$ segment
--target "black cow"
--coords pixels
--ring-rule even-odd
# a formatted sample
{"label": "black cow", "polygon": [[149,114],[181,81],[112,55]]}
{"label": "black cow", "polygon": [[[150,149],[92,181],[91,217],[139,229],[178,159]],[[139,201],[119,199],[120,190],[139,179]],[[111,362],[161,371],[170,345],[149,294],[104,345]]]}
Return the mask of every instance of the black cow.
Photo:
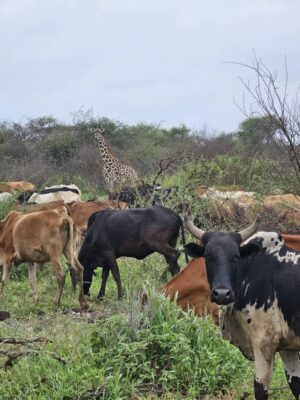
{"label": "black cow", "polygon": [[132,207],[149,206],[169,204],[172,203],[172,199],[176,199],[178,194],[179,187],[177,186],[172,187],[168,188],[163,188],[160,184],[156,184],[152,185],[144,183],[136,187],[127,187],[123,188],[121,192],[109,194],[109,199],[114,200],[119,200],[127,203],[129,207],[134,206]]}
{"label": "black cow", "polygon": [[114,192],[109,194],[109,200],[117,200],[122,201],[127,203],[129,207],[140,207],[142,202],[144,206],[152,199],[152,205],[160,205],[161,201],[159,195],[162,189],[161,185],[158,184],[152,185],[144,183],[136,187],[125,187],[118,193]]}
{"label": "black cow", "polygon": [[177,262],[180,252],[175,248],[180,229],[181,227],[182,235],[182,241],[185,243],[183,228],[183,224],[180,216],[171,210],[160,206],[155,206],[150,208],[143,208],[120,210],[105,210],[94,214],[89,218],[87,233],[80,251],[78,258],[84,267],[84,293],[88,294],[92,279],[94,269],[99,266],[103,267],[102,276],[102,282],[98,297],[101,298],[105,295],[105,288],[107,279],[110,271],[111,271],[116,282],[118,290],[118,298],[122,298],[122,288],[118,265],[116,259],[123,256],[132,257],[139,259],[143,259],[154,252],[158,252],[164,255],[169,267],[170,274],[174,275],[179,272],[180,268]]}
{"label": "black cow", "polygon": [[247,358],[255,361],[255,378],[254,383],[255,399],[264,400],[268,398],[268,389],[271,378],[275,353],[279,352],[284,364],[287,378],[290,388],[296,399],[300,399],[300,362],[299,358],[300,342],[300,253],[288,248],[279,234],[272,232],[259,232],[252,236],[242,245],[240,244],[255,230],[255,223],[245,232],[239,233],[205,232],[195,227],[188,219],[186,225],[188,230],[196,237],[202,241],[203,245],[190,244],[186,246],[189,254],[195,257],[205,256],[208,280],[212,291],[211,300],[222,306],[220,323],[223,338],[229,340],[238,347]]}

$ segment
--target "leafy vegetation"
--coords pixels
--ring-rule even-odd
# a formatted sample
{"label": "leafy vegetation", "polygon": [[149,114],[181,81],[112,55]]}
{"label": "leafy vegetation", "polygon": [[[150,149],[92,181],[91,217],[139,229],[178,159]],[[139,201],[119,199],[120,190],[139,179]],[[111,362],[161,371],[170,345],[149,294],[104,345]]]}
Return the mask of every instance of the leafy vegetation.
{"label": "leafy vegetation", "polygon": [[114,384],[118,380],[119,390],[118,398],[131,398],[135,391],[141,392],[154,390],[158,393],[174,392],[190,398],[196,397],[206,393],[214,394],[226,391],[234,384],[237,373],[241,368],[247,368],[247,363],[235,349],[223,343],[211,321],[197,318],[192,311],[183,314],[175,304],[156,294],[149,297],[149,304],[137,315],[135,303],[131,304],[135,311],[99,322],[93,334],[92,344],[96,365],[103,368],[106,379]]}
{"label": "leafy vegetation", "polygon": [[[206,394],[208,399],[238,400],[253,392],[252,385],[253,366],[230,344],[221,340],[218,330],[210,320],[196,317],[192,311],[183,313],[171,302],[154,291],[163,284],[162,276],[166,261],[157,253],[142,261],[124,258],[119,262],[122,279],[127,295],[122,302],[115,301],[116,289],[113,280],[109,279],[106,299],[100,304],[95,300],[101,271],[96,272],[90,302],[92,312],[82,314],[72,307],[77,304],[68,279],[62,298],[62,306],[58,309],[54,306],[53,301],[56,284],[53,272],[47,266],[38,272],[38,288],[40,300],[36,306],[32,303],[25,265],[15,267],[0,309],[11,312],[11,318],[0,323],[0,337],[47,338],[49,342],[30,346],[37,354],[19,358],[6,370],[4,357],[0,357],[0,398],[5,400],[18,399],[88,400],[93,399],[199,399]],[[168,198],[165,204],[181,213],[186,210],[200,217],[204,229],[239,229],[244,222],[240,215],[234,220],[214,220],[211,205],[207,200],[195,200],[195,189],[199,186],[229,186],[257,192],[257,196],[290,191],[299,194],[297,177],[292,173],[293,166],[280,150],[280,144],[273,141],[274,130],[267,119],[258,118],[245,120],[237,131],[210,136],[206,131],[192,131],[183,126],[168,129],[148,124],[130,125],[104,118],[96,120],[87,115],[76,115],[73,124],[63,124],[50,116],[29,120],[25,124],[5,123],[0,124],[0,180],[26,179],[38,184],[75,183],[83,190],[83,200],[105,194],[97,150],[88,128],[95,125],[105,128],[105,134],[114,152],[125,162],[131,163],[147,181],[152,182],[159,168],[160,160],[179,154],[178,160],[158,179],[166,187],[178,187],[176,196]],[[272,387],[286,387],[281,365],[277,363]],[[273,390],[271,395],[273,399],[292,399],[287,390]],[[141,308],[140,295],[146,284],[149,292],[149,301],[147,307]],[[0,218],[4,218],[14,205],[8,201],[0,206]],[[65,364],[52,357],[50,352],[55,352],[65,359]],[[0,344],[1,349],[8,350],[12,345]],[[180,264],[185,265],[181,255]]]}
{"label": "leafy vegetation", "polygon": [[[4,369],[5,357],[0,357],[0,398],[5,400],[76,399],[86,400],[101,399],[199,399],[206,393],[209,399],[238,400],[247,393],[252,393],[253,365],[245,360],[238,350],[221,339],[217,329],[209,319],[195,317],[193,312],[183,313],[173,303],[154,293],[153,288],[163,284],[160,277],[165,267],[163,258],[156,254],[143,261],[121,259],[120,268],[127,295],[121,303],[116,300],[116,288],[113,279],[109,279],[106,299],[99,303],[95,302],[101,270],[97,272],[92,288],[90,303],[93,311],[82,314],[72,307],[77,303],[68,278],[59,309],[55,307],[53,301],[56,284],[53,272],[47,267],[38,273],[39,304],[33,305],[29,285],[23,266],[18,266],[19,273],[13,275],[5,296],[1,303],[1,308],[11,312],[11,318],[0,323],[0,337],[18,337],[30,339],[40,337],[48,338],[49,342],[44,344],[35,344],[29,347],[37,351],[36,355],[22,357],[15,361],[10,369]],[[276,367],[272,387],[286,387],[286,382],[280,361]],[[139,296],[145,285],[146,276],[150,292],[148,305],[142,310]],[[287,390],[275,391],[271,398],[287,400],[292,398]],[[55,352],[65,359],[66,365],[52,358],[50,352]],[[16,348],[16,346],[1,344],[1,349]]]}
{"label": "leafy vegetation", "polygon": [[286,192],[299,193],[298,180],[293,163],[286,155],[286,149],[276,139],[276,129],[267,117],[251,118],[243,121],[236,132],[224,132],[218,135],[209,133],[206,129],[192,131],[184,125],[167,129],[158,125],[148,124],[131,125],[105,118],[92,118],[89,114],[85,115],[74,115],[74,124],[63,124],[49,116],[29,120],[22,124],[4,122],[0,123],[0,150],[2,156],[0,162],[0,181],[25,179],[41,185],[60,182],[81,181],[83,190],[91,186],[99,190],[105,186],[101,171],[101,162],[90,127],[99,127],[105,131],[105,136],[112,150],[121,160],[134,166],[142,179],[148,179],[157,173],[160,161],[177,155],[177,159],[167,171],[166,175],[173,176],[177,172],[189,170],[198,175],[198,183],[210,185],[242,185],[245,189],[271,193],[275,190]]}

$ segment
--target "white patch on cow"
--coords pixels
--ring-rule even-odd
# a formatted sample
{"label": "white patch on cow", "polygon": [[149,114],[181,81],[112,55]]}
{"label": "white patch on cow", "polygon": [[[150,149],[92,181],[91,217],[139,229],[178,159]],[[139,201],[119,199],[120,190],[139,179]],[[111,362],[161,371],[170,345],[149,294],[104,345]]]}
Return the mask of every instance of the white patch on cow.
{"label": "white patch on cow", "polygon": [[281,350],[280,355],[284,364],[284,368],[287,375],[287,378],[290,385],[293,377],[298,377],[300,380],[300,362],[299,355],[298,351],[282,351]]}
{"label": "white patch on cow", "polygon": [[279,350],[285,350],[279,348],[280,342],[289,344],[289,349],[300,349],[300,337],[295,334],[289,327],[278,305],[277,298],[270,307],[265,312],[264,307],[256,308],[256,304],[246,306],[242,311],[237,311],[230,306],[220,307],[220,325],[222,333],[222,337],[238,347],[246,357],[253,360],[253,349],[252,344],[254,343],[258,346],[263,348],[265,352],[269,353],[272,349]]}
{"label": "white patch on cow", "polygon": [[58,189],[64,187],[66,187],[70,189],[74,189],[78,191],[78,193],[75,193],[71,191],[62,191],[47,193],[41,194],[43,193],[35,193],[29,198],[28,203],[35,203],[42,204],[54,201],[59,201],[61,200],[67,203],[75,201],[80,201],[81,190],[74,184],[66,185],[61,184],[63,185],[58,185],[47,187],[44,188],[47,189]]}
{"label": "white patch on cow", "polygon": [[261,239],[261,245],[263,249],[266,249],[266,253],[275,256],[278,261],[281,262],[292,263],[296,266],[300,260],[300,253],[296,252],[292,250],[287,250],[285,254],[281,256],[279,253],[282,248],[285,244],[284,240],[280,237],[278,233],[274,232],[257,232],[243,243],[244,245],[257,239]]}

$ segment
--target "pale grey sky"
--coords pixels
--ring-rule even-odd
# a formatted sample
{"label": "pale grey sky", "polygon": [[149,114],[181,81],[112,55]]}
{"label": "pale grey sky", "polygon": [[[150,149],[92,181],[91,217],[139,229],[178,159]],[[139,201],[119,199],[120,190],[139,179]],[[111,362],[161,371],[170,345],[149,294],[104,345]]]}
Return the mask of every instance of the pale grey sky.
{"label": "pale grey sky", "polygon": [[292,93],[299,84],[300,64],[300,1],[296,0],[82,0],[0,0],[0,119],[19,121],[25,118],[51,114],[60,120],[71,121],[71,113],[92,108],[95,116],[107,116],[131,123],[143,122],[160,123],[167,127],[184,122],[188,127],[199,129],[206,123],[211,130],[234,130],[244,117],[234,104],[232,100],[242,101],[243,89],[238,77],[251,78],[251,74],[240,67],[223,62],[231,60],[250,64],[253,57],[252,48],[269,68],[283,72],[284,56],[288,65],[290,89]]}

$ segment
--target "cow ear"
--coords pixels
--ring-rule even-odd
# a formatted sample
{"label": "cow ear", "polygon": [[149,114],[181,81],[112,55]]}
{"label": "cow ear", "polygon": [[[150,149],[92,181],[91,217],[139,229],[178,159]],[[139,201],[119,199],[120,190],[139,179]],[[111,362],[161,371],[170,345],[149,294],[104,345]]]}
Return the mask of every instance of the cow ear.
{"label": "cow ear", "polygon": [[186,244],[184,247],[188,255],[194,258],[202,257],[204,253],[204,246],[199,245],[195,243],[188,243],[190,244]]}
{"label": "cow ear", "polygon": [[257,254],[261,249],[261,247],[260,245],[252,242],[248,243],[239,247],[240,256],[243,257],[249,256],[253,256]]}

